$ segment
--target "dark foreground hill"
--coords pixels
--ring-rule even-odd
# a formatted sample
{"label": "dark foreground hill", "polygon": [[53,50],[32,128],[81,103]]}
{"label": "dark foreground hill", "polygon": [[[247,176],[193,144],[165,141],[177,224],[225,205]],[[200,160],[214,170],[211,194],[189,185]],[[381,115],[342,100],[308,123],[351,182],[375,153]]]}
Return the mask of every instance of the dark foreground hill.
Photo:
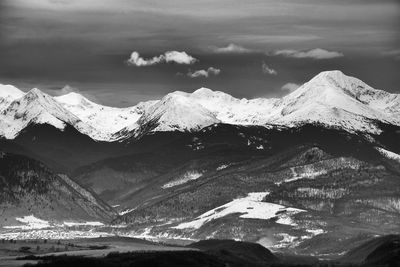
{"label": "dark foreground hill", "polygon": [[44,220],[71,220],[88,221],[92,220],[109,221],[115,214],[111,207],[98,198],[91,192],[83,188],[65,175],[60,175],[55,173],[40,162],[23,156],[0,152],[0,226],[11,225],[16,225],[16,218],[33,215],[37,218]]}
{"label": "dark foreground hill", "polygon": [[243,242],[231,240],[216,240],[213,239],[209,240],[203,240],[189,245],[188,247],[195,248],[208,253],[216,256],[222,259],[226,262],[240,262],[240,261],[254,264],[255,265],[269,264],[279,262],[279,259],[267,249],[259,244],[248,242]]}
{"label": "dark foreground hill", "polygon": [[399,236],[390,235],[373,239],[359,246],[348,253],[341,259],[332,261],[330,260],[320,260],[314,257],[309,257],[290,255],[275,255],[268,250],[257,244],[246,242],[241,242],[230,240],[205,240],[194,243],[188,246],[188,247],[196,250],[139,252],[121,253],[111,253],[102,258],[98,258],[71,256],[28,256],[20,259],[39,260],[39,263],[33,266],[60,267],[78,267],[82,266],[89,267],[115,267],[140,266],[187,267],[191,266],[214,267],[240,267],[244,266],[251,267],[255,266],[284,267],[366,267],[382,266],[383,267],[398,267],[400,262],[399,259],[400,254],[399,247]]}
{"label": "dark foreground hill", "polygon": [[350,251],[340,260],[343,262],[348,262],[353,263],[364,264],[367,266],[400,266],[400,235],[388,235],[390,236],[385,236],[374,238]]}

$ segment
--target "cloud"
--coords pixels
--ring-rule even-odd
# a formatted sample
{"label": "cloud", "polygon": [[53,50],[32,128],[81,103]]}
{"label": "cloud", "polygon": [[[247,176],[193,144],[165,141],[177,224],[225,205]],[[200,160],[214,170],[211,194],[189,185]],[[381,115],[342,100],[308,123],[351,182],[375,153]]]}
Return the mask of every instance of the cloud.
{"label": "cloud", "polygon": [[220,74],[221,70],[213,67],[209,67],[207,70],[201,69],[203,70],[198,70],[193,72],[189,71],[187,74],[188,77],[192,78],[196,78],[203,77],[207,78],[211,75],[215,75],[215,76]]}
{"label": "cloud", "polygon": [[281,87],[282,92],[283,91],[285,91],[292,92],[299,88],[301,86],[295,83],[287,83],[285,84]]}
{"label": "cloud", "polygon": [[277,71],[271,68],[264,62],[262,64],[262,72],[266,74],[272,75],[276,75],[278,74]]}
{"label": "cloud", "polygon": [[163,54],[154,57],[149,59],[146,59],[142,58],[138,52],[134,51],[135,52],[132,52],[130,57],[127,61],[128,65],[133,65],[139,67],[146,66],[150,66],[162,63],[170,63],[172,62],[178,64],[184,64],[188,65],[192,64],[197,61],[199,61],[197,59],[189,55],[185,52],[173,51],[168,51]]}
{"label": "cloud", "polygon": [[78,88],[70,86],[71,85],[65,85],[65,86],[61,88],[57,88],[53,89],[52,93],[58,96],[64,95],[72,92],[79,93],[80,93],[80,90]]}
{"label": "cloud", "polygon": [[167,63],[174,62],[178,64],[188,64],[186,65],[192,64],[197,61],[198,61],[197,59],[189,55],[185,52],[171,51],[169,51],[164,54],[165,56],[165,60]]}
{"label": "cloud", "polygon": [[232,53],[248,53],[255,52],[252,50],[232,43],[224,47],[218,47],[214,46],[210,47],[210,50],[215,53],[222,53],[220,54],[227,53],[225,54]]}
{"label": "cloud", "polygon": [[287,57],[296,58],[309,58],[319,60],[324,59],[328,59],[342,57],[344,56],[343,53],[338,52],[334,51],[329,51],[324,49],[318,48],[317,48],[305,51],[292,50],[288,49],[284,50],[280,50],[273,52],[273,55],[283,56]]}

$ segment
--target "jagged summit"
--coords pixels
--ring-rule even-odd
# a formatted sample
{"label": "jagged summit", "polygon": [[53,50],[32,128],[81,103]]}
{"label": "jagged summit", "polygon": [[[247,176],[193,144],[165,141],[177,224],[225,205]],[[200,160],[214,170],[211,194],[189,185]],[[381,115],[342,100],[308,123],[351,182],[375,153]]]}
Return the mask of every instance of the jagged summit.
{"label": "jagged summit", "polygon": [[66,124],[70,124],[78,130],[96,140],[113,141],[157,131],[195,131],[215,123],[224,123],[238,125],[268,125],[272,124],[292,127],[308,123],[316,123],[332,127],[337,127],[351,132],[358,131],[372,133],[381,133],[377,122],[387,124],[400,125],[400,95],[374,89],[357,78],[346,75],[339,70],[321,72],[296,90],[282,98],[276,98],[238,99],[226,93],[202,87],[191,93],[176,91],[168,94],[160,100],[142,102],[135,106],[126,108],[119,108],[109,107],[94,103],[83,96],[74,92],[56,97],[52,97],[35,88],[25,94],[16,88],[8,85],[0,94],[1,122],[2,130],[1,135],[7,138],[14,138],[29,123],[46,123],[54,126],[59,129],[63,129]]}

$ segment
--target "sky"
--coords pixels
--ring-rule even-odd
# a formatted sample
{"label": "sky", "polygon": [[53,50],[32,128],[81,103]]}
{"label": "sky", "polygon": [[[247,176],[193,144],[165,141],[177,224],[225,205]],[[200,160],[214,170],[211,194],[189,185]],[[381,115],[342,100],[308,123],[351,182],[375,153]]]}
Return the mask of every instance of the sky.
{"label": "sky", "polygon": [[37,87],[53,95],[76,91],[102,104],[121,107],[133,105],[141,101],[160,98],[170,92],[177,90],[191,92],[201,87],[205,87],[229,93],[236,97],[280,97],[287,94],[322,71],[338,69],[351,76],[357,77],[375,88],[400,93],[400,2],[396,0],[201,0],[193,1],[177,0],[0,0],[0,83],[14,85],[25,91]]}

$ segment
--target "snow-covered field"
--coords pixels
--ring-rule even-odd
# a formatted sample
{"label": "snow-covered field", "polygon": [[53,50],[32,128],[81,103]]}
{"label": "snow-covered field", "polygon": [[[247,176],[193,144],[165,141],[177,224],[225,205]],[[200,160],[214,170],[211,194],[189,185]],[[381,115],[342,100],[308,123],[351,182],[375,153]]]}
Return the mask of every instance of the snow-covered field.
{"label": "snow-covered field", "polygon": [[104,236],[109,236],[114,234],[101,231],[97,231],[97,228],[104,226],[104,224],[96,221],[78,222],[71,221],[57,222],[52,222],[40,219],[32,215],[17,217],[14,219],[21,224],[4,226],[0,231],[0,239],[63,239],[86,238],[90,238]]}
{"label": "snow-covered field", "polygon": [[17,217],[15,218],[18,222],[22,223],[22,225],[8,226],[4,226],[5,229],[19,229],[23,230],[40,229],[48,228],[50,227],[50,223],[47,221],[39,219],[32,215],[28,215],[28,216],[21,217]]}
{"label": "snow-covered field", "polygon": [[201,215],[193,221],[182,223],[174,227],[177,229],[186,229],[190,228],[194,229],[198,229],[208,222],[221,218],[230,214],[236,214],[234,213],[242,214],[238,217],[244,218],[268,220],[275,218],[277,223],[282,224],[295,226],[296,225],[291,218],[291,216],[300,212],[306,212],[303,210],[287,207],[277,204],[265,202],[262,201],[269,192],[256,192],[254,193],[250,193],[245,197],[236,199],[226,204],[213,209]]}
{"label": "snow-covered field", "polygon": [[89,238],[93,238],[110,236],[114,236],[114,234],[107,232],[98,231],[90,230],[74,230],[62,228],[57,228],[53,229],[38,229],[34,230],[14,231],[0,231],[0,239],[4,239],[8,240],[12,239],[16,240],[39,239],[68,239]]}

